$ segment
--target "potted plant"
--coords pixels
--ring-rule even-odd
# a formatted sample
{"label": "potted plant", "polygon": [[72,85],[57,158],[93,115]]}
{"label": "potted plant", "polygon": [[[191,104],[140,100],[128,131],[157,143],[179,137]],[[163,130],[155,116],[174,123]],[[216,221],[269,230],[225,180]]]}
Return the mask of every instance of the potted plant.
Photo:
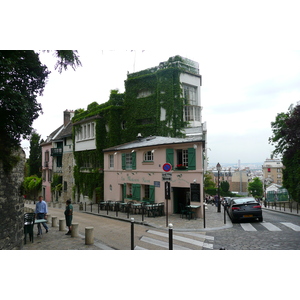
{"label": "potted plant", "polygon": [[176,167],[176,169],[181,170],[185,170],[188,168],[186,166],[182,164],[178,164]]}

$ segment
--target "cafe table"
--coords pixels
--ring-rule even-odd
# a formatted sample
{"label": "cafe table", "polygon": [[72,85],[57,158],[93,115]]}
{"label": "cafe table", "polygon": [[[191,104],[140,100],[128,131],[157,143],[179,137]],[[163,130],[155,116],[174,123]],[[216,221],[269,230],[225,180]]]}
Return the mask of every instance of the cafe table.
{"label": "cafe table", "polygon": [[37,224],[38,229],[38,233],[41,235],[42,235],[42,231],[41,224],[43,223],[47,223],[47,220],[45,219],[35,219],[34,225],[35,224]]}
{"label": "cafe table", "polygon": [[187,205],[186,207],[188,210],[189,218],[190,220],[190,216],[194,214],[195,216],[195,220],[196,218],[198,209],[199,210],[201,206],[202,205]]}

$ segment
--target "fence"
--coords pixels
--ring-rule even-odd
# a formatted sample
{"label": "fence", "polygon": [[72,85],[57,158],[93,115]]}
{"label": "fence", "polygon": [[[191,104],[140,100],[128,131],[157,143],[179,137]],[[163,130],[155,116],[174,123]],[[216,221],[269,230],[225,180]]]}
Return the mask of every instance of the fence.
{"label": "fence", "polygon": [[280,189],[276,191],[268,191],[266,197],[266,198],[268,202],[281,202],[285,201],[285,202],[289,201],[289,195],[287,190],[285,189]]}

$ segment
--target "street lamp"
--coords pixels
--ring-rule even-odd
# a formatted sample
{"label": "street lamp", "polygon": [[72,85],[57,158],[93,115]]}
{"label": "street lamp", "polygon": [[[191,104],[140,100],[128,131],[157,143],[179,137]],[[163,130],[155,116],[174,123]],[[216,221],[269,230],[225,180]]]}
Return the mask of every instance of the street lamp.
{"label": "street lamp", "polygon": [[220,183],[219,181],[220,177],[221,165],[218,163],[216,167],[218,172],[218,208],[217,212],[221,212],[221,208],[220,193]]}

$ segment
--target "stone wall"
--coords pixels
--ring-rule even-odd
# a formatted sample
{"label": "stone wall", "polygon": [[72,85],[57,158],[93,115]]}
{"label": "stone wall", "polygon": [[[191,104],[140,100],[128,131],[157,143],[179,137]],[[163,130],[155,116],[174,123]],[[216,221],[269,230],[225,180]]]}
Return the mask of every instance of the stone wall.
{"label": "stone wall", "polygon": [[23,182],[24,178],[25,153],[21,149],[17,155],[20,155],[20,161],[13,169],[9,174],[4,173],[2,166],[2,162],[0,160],[0,249],[6,250],[19,249],[23,249],[23,243],[24,231],[23,226],[24,204],[23,195],[21,195],[21,186]]}

